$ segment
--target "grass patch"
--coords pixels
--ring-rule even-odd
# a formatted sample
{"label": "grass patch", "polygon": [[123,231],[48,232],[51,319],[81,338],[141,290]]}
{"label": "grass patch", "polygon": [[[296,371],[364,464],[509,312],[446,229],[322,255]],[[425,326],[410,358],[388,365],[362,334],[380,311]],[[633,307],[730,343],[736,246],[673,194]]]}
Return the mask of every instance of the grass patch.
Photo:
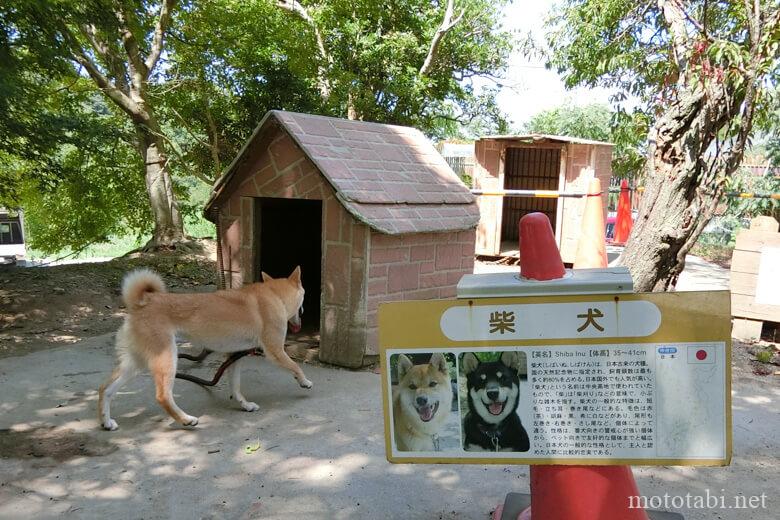
{"label": "grass patch", "polygon": [[730,263],[734,248],[734,244],[728,244],[708,243],[700,240],[694,246],[691,250],[691,254],[698,256],[708,261],[725,268],[730,268]]}

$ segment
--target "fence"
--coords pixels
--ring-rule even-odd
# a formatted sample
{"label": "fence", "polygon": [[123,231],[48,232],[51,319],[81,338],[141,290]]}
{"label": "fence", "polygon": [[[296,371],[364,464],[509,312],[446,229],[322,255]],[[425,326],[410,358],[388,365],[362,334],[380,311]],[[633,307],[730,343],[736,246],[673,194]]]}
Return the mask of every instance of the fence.
{"label": "fence", "polygon": [[473,178],[474,159],[473,157],[455,156],[445,156],[444,158],[453,170],[459,177],[464,178],[464,177]]}

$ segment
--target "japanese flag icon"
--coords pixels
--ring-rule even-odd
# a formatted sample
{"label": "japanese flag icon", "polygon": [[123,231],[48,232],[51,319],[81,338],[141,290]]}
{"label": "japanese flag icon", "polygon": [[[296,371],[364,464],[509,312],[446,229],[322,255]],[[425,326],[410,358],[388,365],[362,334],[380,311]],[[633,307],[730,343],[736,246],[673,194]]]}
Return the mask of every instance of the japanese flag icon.
{"label": "japanese flag icon", "polygon": [[687,359],[689,364],[714,364],[716,360],[716,351],[714,346],[687,346]]}

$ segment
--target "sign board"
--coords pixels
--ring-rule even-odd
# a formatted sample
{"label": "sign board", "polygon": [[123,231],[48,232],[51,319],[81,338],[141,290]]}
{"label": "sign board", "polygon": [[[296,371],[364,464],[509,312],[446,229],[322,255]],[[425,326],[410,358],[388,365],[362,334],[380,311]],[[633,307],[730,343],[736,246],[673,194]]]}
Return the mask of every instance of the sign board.
{"label": "sign board", "polygon": [[379,332],[387,458],[396,463],[456,463],[638,465],[728,465],[731,457],[730,344],[730,308],[728,291],[700,292],[543,296],[387,303],[379,307]]}
{"label": "sign board", "polygon": [[780,248],[776,247],[762,247],[760,255],[760,260],[758,272],[758,279],[756,285],[755,301],[757,304],[776,305],[780,305]]}

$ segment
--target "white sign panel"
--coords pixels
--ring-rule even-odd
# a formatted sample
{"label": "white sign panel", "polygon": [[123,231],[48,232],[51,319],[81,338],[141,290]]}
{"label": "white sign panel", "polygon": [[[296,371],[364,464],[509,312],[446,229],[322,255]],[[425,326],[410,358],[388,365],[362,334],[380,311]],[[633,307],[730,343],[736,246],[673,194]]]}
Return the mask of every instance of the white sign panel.
{"label": "white sign panel", "polygon": [[441,317],[441,331],[451,340],[458,341],[499,339],[504,340],[529,340],[542,338],[549,339],[621,337],[648,337],[657,330],[661,322],[661,313],[653,303],[645,301],[587,302],[490,306],[486,305],[450,308]]}
{"label": "white sign panel", "polygon": [[763,247],[761,252],[756,290],[755,301],[758,304],[775,305],[780,305],[780,248]]}
{"label": "white sign panel", "polygon": [[[437,410],[436,414],[447,414],[446,425],[437,436],[436,449],[399,449],[398,443],[393,443],[392,456],[407,458],[467,459],[516,458],[527,462],[581,459],[622,459],[650,463],[663,460],[725,459],[727,455],[724,385],[726,343],[691,343],[687,344],[623,344],[517,347],[499,347],[489,352],[473,349],[426,349],[426,354],[443,353],[452,361],[453,382],[460,390],[451,411]],[[468,353],[485,354],[500,361],[503,352],[511,352],[520,363],[497,371],[503,377],[517,375],[517,399],[511,412],[518,420],[513,423],[528,439],[527,446],[514,444],[513,437],[518,434],[508,429],[496,428],[495,449],[489,449],[483,444],[479,424],[487,431],[496,424],[488,394],[471,393],[468,370],[463,361]],[[388,367],[394,356],[421,356],[421,351],[386,349],[385,354]],[[391,386],[388,391],[397,395],[410,390]],[[406,421],[397,407],[398,418],[391,414],[390,421]],[[512,383],[506,383],[507,402],[512,397]],[[475,437],[467,426],[470,420],[477,425]],[[497,373],[492,366],[486,373],[486,381]],[[434,399],[435,391],[425,391],[424,399]],[[392,425],[391,431],[405,431]],[[481,406],[477,399],[487,400]]]}

